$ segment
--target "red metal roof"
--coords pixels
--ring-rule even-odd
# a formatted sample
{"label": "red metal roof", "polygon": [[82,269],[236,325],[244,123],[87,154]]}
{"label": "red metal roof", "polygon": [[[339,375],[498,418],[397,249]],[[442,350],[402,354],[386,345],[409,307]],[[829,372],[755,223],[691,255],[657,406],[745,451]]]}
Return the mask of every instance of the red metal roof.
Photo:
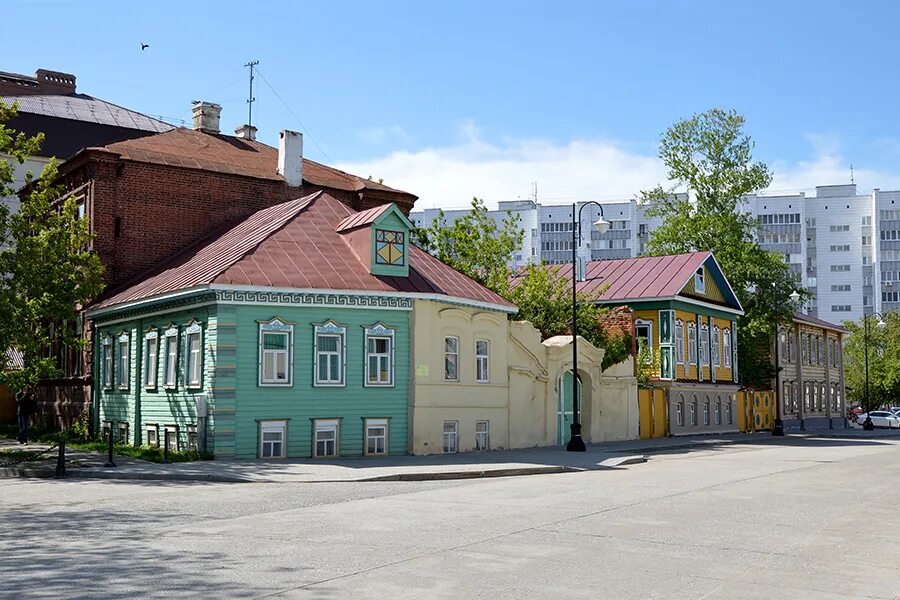
{"label": "red metal roof", "polygon": [[390,203],[379,206],[355,213],[343,219],[336,229],[337,232],[342,232],[373,223],[379,216],[389,209]]}
{"label": "red metal roof", "polygon": [[[163,133],[109,144],[104,148],[120,154],[123,159],[253,177],[259,179],[284,180],[277,172],[278,150],[261,142],[222,134],[212,134],[185,128],[176,128]],[[312,185],[350,191],[357,191],[365,189],[406,194],[415,199],[415,195],[303,158],[303,179]]]}
{"label": "red metal roof", "polygon": [[92,307],[93,310],[213,284],[225,284],[260,287],[375,292],[412,292],[443,295],[514,308],[508,301],[411,244],[409,277],[382,276],[370,274],[368,265],[359,260],[345,236],[336,230],[340,224],[357,213],[326,192],[318,192],[309,196],[264,209],[215,233],[174,257],[130,286],[110,294]]}
{"label": "red metal roof", "polygon": [[[585,280],[577,283],[576,287],[579,292],[589,296],[594,296],[603,301],[643,300],[676,296],[700,266],[711,256],[709,251],[664,256],[592,261],[588,262],[585,269]],[[572,264],[551,266],[557,269],[558,276],[571,280],[572,274]],[[607,285],[603,293],[598,293]],[[515,285],[518,276],[512,281]]]}

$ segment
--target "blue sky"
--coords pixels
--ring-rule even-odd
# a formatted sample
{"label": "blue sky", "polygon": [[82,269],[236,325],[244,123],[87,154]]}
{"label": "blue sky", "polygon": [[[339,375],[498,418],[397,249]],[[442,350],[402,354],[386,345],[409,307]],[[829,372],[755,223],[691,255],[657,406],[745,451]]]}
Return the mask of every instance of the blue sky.
{"label": "blue sky", "polygon": [[900,108],[899,47],[894,41],[900,10],[895,2],[467,2],[271,2],[79,2],[63,0],[14,0],[5,6],[1,70],[30,73],[40,66],[77,74],[79,90],[149,114],[189,120],[191,100],[206,99],[223,104],[222,127],[228,132],[246,120],[247,60],[260,60],[254,119],[263,141],[274,143],[281,128],[304,131],[306,156],[376,177],[420,195],[423,205],[463,205],[475,193],[492,203],[527,195],[534,180],[543,199],[629,197],[665,177],[654,155],[659,133],[677,119],[716,105],[744,112],[760,158],[776,169],[775,189],[799,189],[849,180],[849,163],[854,163],[860,188],[900,186]]}

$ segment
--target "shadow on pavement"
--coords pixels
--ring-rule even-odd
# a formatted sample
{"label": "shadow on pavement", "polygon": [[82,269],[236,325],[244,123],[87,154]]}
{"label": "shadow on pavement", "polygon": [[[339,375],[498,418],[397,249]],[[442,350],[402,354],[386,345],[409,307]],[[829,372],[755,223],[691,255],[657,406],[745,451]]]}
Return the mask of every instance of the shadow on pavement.
{"label": "shadow on pavement", "polygon": [[[160,520],[151,516],[98,508],[87,514],[82,511],[46,511],[39,508],[8,508],[3,511],[3,525],[0,529],[0,547],[4,548],[2,562],[2,596],[9,598],[62,598],[73,599],[131,597],[178,597],[195,594],[208,586],[216,564],[223,568],[226,558],[222,553],[168,551],[159,549],[160,543],[148,548],[146,541],[160,535],[156,530]],[[253,591],[230,585],[220,577],[214,581],[220,597],[251,597]]]}

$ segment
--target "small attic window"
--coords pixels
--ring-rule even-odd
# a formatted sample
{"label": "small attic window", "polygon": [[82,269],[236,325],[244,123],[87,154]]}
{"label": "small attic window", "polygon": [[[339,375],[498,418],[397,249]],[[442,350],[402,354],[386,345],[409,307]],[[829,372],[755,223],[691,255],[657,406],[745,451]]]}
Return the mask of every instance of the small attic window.
{"label": "small attic window", "polygon": [[376,229],[376,253],[375,260],[376,264],[385,265],[401,266],[405,265],[406,249],[406,237],[404,232],[380,229]]}
{"label": "small attic window", "polygon": [[702,266],[695,272],[694,279],[694,288],[697,293],[705,293],[704,274],[704,270]]}

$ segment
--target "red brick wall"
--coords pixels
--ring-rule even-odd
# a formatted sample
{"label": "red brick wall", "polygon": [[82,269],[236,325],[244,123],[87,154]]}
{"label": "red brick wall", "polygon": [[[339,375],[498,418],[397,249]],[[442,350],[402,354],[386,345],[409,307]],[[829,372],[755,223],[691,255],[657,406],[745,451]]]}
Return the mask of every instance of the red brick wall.
{"label": "red brick wall", "polygon": [[636,341],[634,335],[634,313],[629,307],[625,306],[614,307],[608,312],[602,314],[598,319],[601,325],[612,335],[616,335],[621,332],[630,336],[632,343],[632,354],[636,356]]}
{"label": "red brick wall", "polygon": [[[263,208],[323,189],[356,210],[361,210],[390,201],[406,201],[408,196],[382,193],[376,195],[308,186],[302,189],[288,187],[283,182],[138,162],[118,161],[95,163],[91,169],[91,196],[88,208],[90,221],[95,235],[93,246],[107,268],[106,274],[108,286],[115,287],[130,280],[222,226]],[[116,236],[116,218],[119,218],[119,235]],[[407,213],[411,206],[402,206]]]}

